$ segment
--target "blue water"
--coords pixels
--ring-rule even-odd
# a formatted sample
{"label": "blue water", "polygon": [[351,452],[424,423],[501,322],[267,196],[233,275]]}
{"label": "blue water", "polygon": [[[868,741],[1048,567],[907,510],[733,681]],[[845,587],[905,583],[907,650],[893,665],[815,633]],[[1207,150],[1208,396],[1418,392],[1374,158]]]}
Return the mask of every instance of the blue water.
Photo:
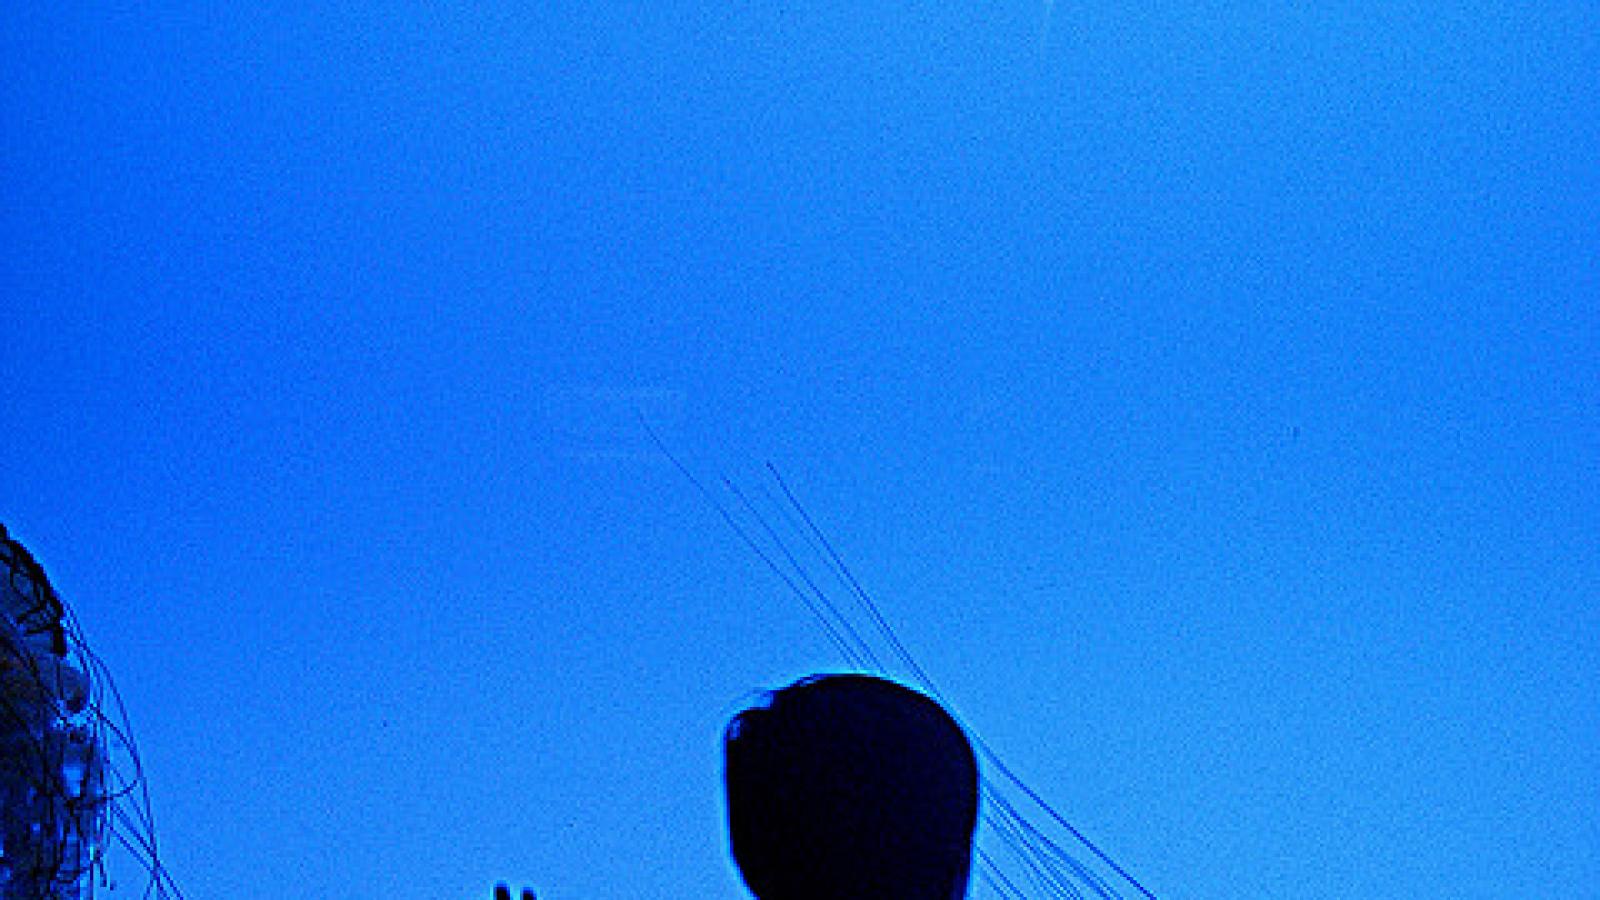
{"label": "blue water", "polygon": [[697,472],[754,489],[776,463],[959,711],[1040,792],[1162,898],[1572,897],[1600,882],[1597,522],[1600,151],[1600,21],[1584,4],[1289,8],[1280,4],[1054,4],[1047,31],[1043,4],[840,4],[838,9],[526,4],[467,11],[357,2],[314,12],[175,4],[120,12],[31,3],[0,28],[0,518],[40,559],[122,687],[144,756],[164,859],[189,896],[486,897],[501,878],[561,897],[744,896],[726,853],[718,755],[722,724],[760,690],[845,663],[825,633],[634,426],[639,408]]}

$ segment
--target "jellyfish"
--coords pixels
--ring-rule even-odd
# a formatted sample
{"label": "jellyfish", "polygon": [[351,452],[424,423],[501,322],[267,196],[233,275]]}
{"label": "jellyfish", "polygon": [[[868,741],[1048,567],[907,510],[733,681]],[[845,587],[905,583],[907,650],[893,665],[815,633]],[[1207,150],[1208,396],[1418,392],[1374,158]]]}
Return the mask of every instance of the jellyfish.
{"label": "jellyfish", "polygon": [[160,862],[137,754],[123,709],[105,667],[85,642],[75,620],[32,555],[0,526],[0,900],[80,900],[93,897],[96,886],[111,884],[106,864],[108,844],[128,851],[148,876],[144,896],[162,898],[182,896]]}
{"label": "jellyfish", "polygon": [[981,825],[974,851],[976,893],[1008,900],[1031,896],[1110,900],[1155,900],[1155,894],[1010,768],[995,749],[967,724],[897,635],[876,602],[775,466],[766,465],[768,482],[755,497],[725,476],[719,476],[717,489],[693,473],[640,414],[639,420],[654,444],[728,526],[817,621],[849,666],[862,672],[895,677],[923,691],[956,717],[975,749],[980,762]]}

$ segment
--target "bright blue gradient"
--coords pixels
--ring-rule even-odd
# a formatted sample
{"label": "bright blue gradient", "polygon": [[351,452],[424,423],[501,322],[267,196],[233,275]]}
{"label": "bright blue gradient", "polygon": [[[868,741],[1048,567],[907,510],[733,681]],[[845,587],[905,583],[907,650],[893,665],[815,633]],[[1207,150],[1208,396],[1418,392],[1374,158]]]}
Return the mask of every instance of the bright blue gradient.
{"label": "bright blue gradient", "polygon": [[498,878],[538,887],[541,900],[745,896],[726,854],[718,754],[722,724],[760,689],[844,664],[823,633],[641,433],[636,406],[700,475],[755,486],[775,462],[967,720],[1052,802],[1163,898],[1589,898],[1600,881],[1600,488],[1600,12],[1591,4],[1069,4],[954,4],[508,4],[490,10],[358,1],[315,12],[208,3],[119,10],[24,1],[0,18],[0,520],[38,556],[121,684],[145,754],[166,861],[191,897],[486,898]]}

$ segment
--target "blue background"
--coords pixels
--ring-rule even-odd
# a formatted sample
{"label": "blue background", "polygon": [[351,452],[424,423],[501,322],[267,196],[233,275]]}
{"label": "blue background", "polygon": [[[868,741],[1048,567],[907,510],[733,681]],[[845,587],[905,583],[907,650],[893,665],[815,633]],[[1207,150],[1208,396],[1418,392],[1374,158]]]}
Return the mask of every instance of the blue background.
{"label": "blue background", "polygon": [[144,752],[167,862],[191,897],[482,897],[502,877],[562,898],[743,896],[723,847],[719,731],[756,690],[843,663],[819,627],[640,432],[636,406],[700,476],[759,485],[768,459],[795,485],[953,703],[1044,794],[1164,898],[1600,897],[1600,547],[1600,91],[1600,16],[1591,4],[1114,3],[510,4],[472,11],[445,4],[355,2],[324,9],[161,3],[132,7],[15,3],[0,17],[0,517],[43,561],[123,687]]}

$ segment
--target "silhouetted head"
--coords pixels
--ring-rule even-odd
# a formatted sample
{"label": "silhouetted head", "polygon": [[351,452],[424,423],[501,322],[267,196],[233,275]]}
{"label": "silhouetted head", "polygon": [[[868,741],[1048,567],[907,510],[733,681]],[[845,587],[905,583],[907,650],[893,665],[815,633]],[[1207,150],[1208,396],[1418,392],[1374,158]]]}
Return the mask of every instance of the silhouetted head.
{"label": "silhouetted head", "polygon": [[732,851],[748,887],[762,900],[951,900],[965,894],[978,801],[978,770],[971,746],[955,721],[931,699],[896,683],[864,674],[809,677],[771,695],[768,705],[745,710],[730,723],[725,738],[727,800]]}

